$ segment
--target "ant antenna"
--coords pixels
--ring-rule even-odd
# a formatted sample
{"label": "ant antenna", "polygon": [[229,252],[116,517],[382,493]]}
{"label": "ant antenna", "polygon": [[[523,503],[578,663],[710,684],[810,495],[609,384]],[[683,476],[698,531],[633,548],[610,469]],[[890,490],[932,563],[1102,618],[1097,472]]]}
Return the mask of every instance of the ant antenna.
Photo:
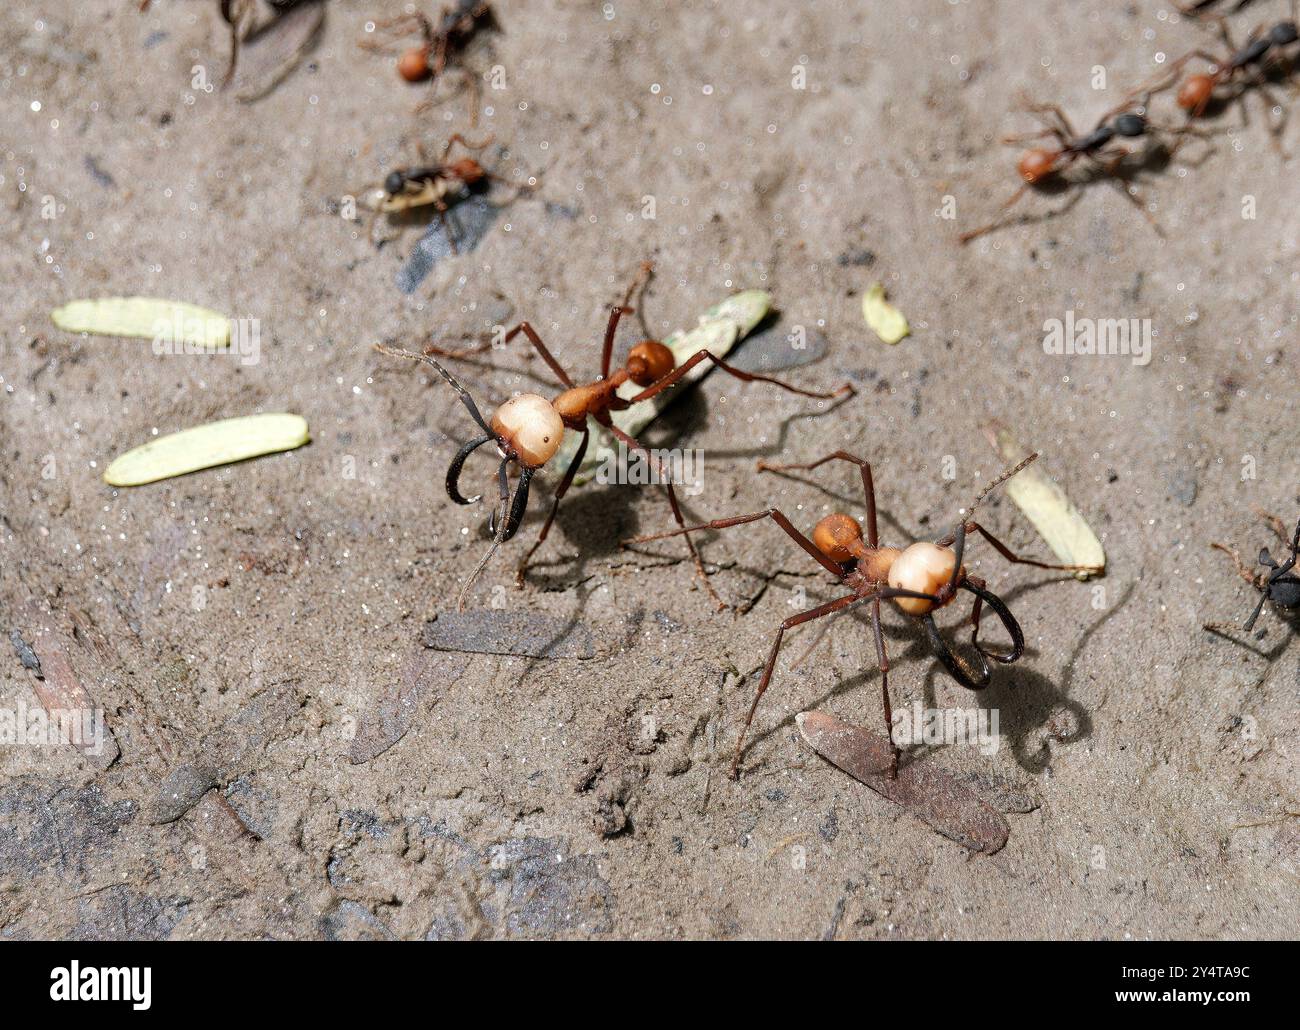
{"label": "ant antenna", "polygon": [[1039,452],[1034,452],[1014,466],[1006,470],[982,489],[973,502],[967,512],[967,519],[969,519],[988,494],[997,487],[1017,474],[1033,462],[1039,457]]}
{"label": "ant antenna", "polygon": [[447,383],[456,392],[474,420],[484,431],[495,437],[495,434],[483,417],[469,392],[437,361],[428,355],[375,343],[372,348],[379,353],[425,363],[433,367]]}

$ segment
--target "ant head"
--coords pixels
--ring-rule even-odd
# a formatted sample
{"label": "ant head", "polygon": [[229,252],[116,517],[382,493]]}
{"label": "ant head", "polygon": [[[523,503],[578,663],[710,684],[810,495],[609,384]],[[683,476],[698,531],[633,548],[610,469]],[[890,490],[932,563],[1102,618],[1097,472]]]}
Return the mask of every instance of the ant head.
{"label": "ant head", "polygon": [[514,396],[499,407],[492,417],[490,424],[502,455],[517,460],[524,468],[535,469],[544,465],[554,456],[563,438],[564,426],[560,416],[550,402],[538,395],[525,393]]}
{"label": "ant head", "polygon": [[630,350],[627,361],[627,366],[630,377],[638,386],[647,387],[672,372],[676,365],[676,361],[672,351],[663,343],[653,340],[643,340]]}
{"label": "ant head", "polygon": [[1208,74],[1198,74],[1188,77],[1180,88],[1176,98],[1178,106],[1184,110],[1193,111],[1204,107],[1209,100],[1215,85],[1215,80],[1213,76]]}
{"label": "ant head", "polygon": [[1125,137],[1140,137],[1146,132],[1148,124],[1145,118],[1135,113],[1127,112],[1118,116],[1113,123],[1114,130],[1119,135]]}
{"label": "ant head", "polygon": [[448,164],[448,169],[455,177],[468,185],[473,185],[487,178],[487,172],[474,158],[464,157]]}
{"label": "ant head", "polygon": [[1023,154],[1018,164],[1018,171],[1022,179],[1027,183],[1031,185],[1037,184],[1054,172],[1058,156],[1056,152],[1047,149],[1035,148],[1027,151]]}
{"label": "ant head", "polygon": [[430,76],[431,70],[428,61],[429,50],[425,44],[407,50],[400,57],[397,64],[397,69],[402,78],[409,82],[421,82]]}
{"label": "ant head", "polygon": [[[891,587],[922,593],[933,594],[950,582],[956,562],[956,554],[952,549],[927,542],[917,542],[904,549],[890,566],[887,583]],[[901,610],[912,615],[925,615],[934,607],[933,602],[919,598],[893,598]]]}
{"label": "ant head", "polygon": [[1278,23],[1271,28],[1268,34],[1268,39],[1273,46],[1285,46],[1295,42],[1300,38],[1300,32],[1295,21],[1287,20]]}
{"label": "ant head", "polygon": [[385,177],[383,185],[383,190],[392,197],[402,191],[405,183],[405,178],[401,172],[396,170],[391,172]]}

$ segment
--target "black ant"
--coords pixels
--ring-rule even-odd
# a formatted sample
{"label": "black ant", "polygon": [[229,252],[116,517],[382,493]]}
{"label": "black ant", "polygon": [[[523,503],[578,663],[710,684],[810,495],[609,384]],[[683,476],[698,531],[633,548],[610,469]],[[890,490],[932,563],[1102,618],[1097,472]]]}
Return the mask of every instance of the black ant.
{"label": "black ant", "polygon": [[[470,143],[458,134],[453,134],[448,140],[438,161],[434,163],[405,169],[395,169],[387,174],[382,185],[363,194],[359,203],[372,211],[368,231],[371,242],[375,242],[374,230],[381,214],[395,215],[421,206],[434,206],[454,253],[457,249],[455,238],[449,229],[447,220],[451,202],[459,195],[475,190],[491,182],[505,182],[502,178],[485,169],[479,161],[468,156],[448,161],[452,147],[459,142],[466,150],[480,151],[492,141],[490,137],[481,143]],[[535,180],[525,184],[517,184],[515,197],[535,186]]]}
{"label": "black ant", "polygon": [[[607,430],[631,452],[643,454],[665,486],[673,516],[679,526],[685,526],[671,477],[655,454],[612,422],[611,413],[625,410],[672,387],[704,361],[744,382],[765,382],[801,396],[825,400],[856,392],[848,382],[831,392],[810,392],[769,376],[741,371],[702,348],[679,364],[672,350],[660,341],[645,339],[632,347],[622,368],[611,369],[613,344],[620,318],[635,311],[629,304],[638,287],[647,281],[653,267],[646,261],[620,304],[611,307],[603,342],[600,375],[588,383],[576,384],[526,320],[504,335],[505,345],[522,333],[565,388],[553,401],[532,393],[516,394],[497,408],[490,421],[483,418],[469,393],[432,355],[460,359],[475,351],[456,352],[429,345],[422,354],[375,344],[378,352],[429,364],[455,390],[483,434],[466,442],[454,456],[445,479],[449,498],[459,505],[475,503],[480,497],[464,498],[457,486],[464,462],[477,447],[494,442],[501,461],[498,470],[500,508],[492,512],[488,527],[493,537],[492,546],[461,589],[460,603],[501,542],[513,538],[525,514],[532,477],[558,452],[566,431],[580,433],[580,441],[556,491],[551,509],[535,542],[518,567],[516,581],[522,587],[529,560],[546,539],[561,502],[583,463],[590,435],[589,418]],[[688,547],[700,579],[721,610],[727,606],[713,590],[695,545],[688,537]],[[521,470],[514,497],[510,500],[507,473],[512,463]],[[641,388],[625,398],[616,391],[627,381]]]}
{"label": "black ant", "polygon": [[[1249,72],[1249,83],[1258,90],[1270,107],[1279,106],[1266,86],[1263,72],[1266,62],[1274,57],[1279,49],[1296,42],[1300,37],[1295,14],[1296,6],[1292,0],[1292,18],[1277,23],[1262,34],[1258,28],[1252,31],[1245,45],[1239,48],[1233,43],[1226,21],[1219,19],[1220,35],[1229,52],[1227,56],[1215,55],[1201,49],[1194,50],[1175,61],[1170,69],[1176,72],[1192,59],[1198,57],[1210,64],[1212,71],[1190,75],[1183,83],[1176,96],[1178,106],[1187,112],[1188,118],[1198,118],[1203,115],[1213,99],[1217,87]],[[1285,112],[1279,124],[1268,126],[1275,149],[1281,150],[1280,138],[1286,123]],[[1243,97],[1245,84],[1232,99]]]}
{"label": "black ant", "polygon": [[[737,741],[730,772],[737,776],[744,740],[762,696],[770,684],[785,631],[798,625],[869,603],[881,680],[884,720],[893,755],[889,776],[896,777],[900,751],[893,741],[893,720],[888,685],[889,662],[881,626],[881,600],[892,600],[906,614],[922,621],[934,655],[957,682],[971,690],[982,690],[992,681],[989,659],[1002,664],[1014,663],[1024,654],[1023,630],[1005,603],[988,589],[985,580],[969,575],[962,562],[967,533],[980,533],[1007,561],[1043,569],[1098,574],[1102,567],[1052,564],[1019,556],[971,517],[988,493],[1036,460],[1036,452],[1002,473],[982,490],[952,533],[934,543],[916,542],[902,549],[879,544],[875,492],[870,463],[842,450],[813,462],[801,464],[758,464],[759,471],[811,470],[836,459],[859,466],[865,496],[866,540],[858,520],[839,512],[819,520],[810,539],[797,530],[783,513],[775,508],[629,540],[632,545],[700,531],[722,529],[770,518],[812,558],[853,592],[784,620],[779,627],[747,718]],[[934,621],[933,612],[951,602],[960,588],[974,595],[971,642],[977,656],[976,667],[947,647]],[[987,650],[977,641],[982,605],[988,605],[1011,637],[1011,649],[1003,653]]]}
{"label": "black ant", "polygon": [[[1157,126],[1132,108],[1144,109],[1151,96],[1171,86],[1175,75],[1167,74],[1165,82],[1143,89],[1141,101],[1134,100],[1134,93],[1123,103],[1102,115],[1093,130],[1081,135],[1075,132],[1068,118],[1057,105],[1026,104],[1026,109],[1040,118],[1047,127],[1037,132],[1004,137],[1003,144],[1016,144],[1049,136],[1057,140],[1057,148],[1036,147],[1023,152],[1017,167],[1022,184],[1001,207],[1004,212],[1015,204],[1032,188],[1041,187],[1057,177],[1080,159],[1087,159],[1102,170],[1126,198],[1139,209],[1158,234],[1163,234],[1141,198],[1128,187],[1119,174],[1121,163],[1133,153],[1128,148],[1113,144],[1116,139],[1131,139],[1150,135],[1154,132],[1168,132],[1175,135],[1201,135],[1189,128],[1166,128]],[[962,244],[1008,224],[1007,218],[1002,217],[986,225],[962,234],[959,239]],[[1167,154],[1171,158],[1181,144],[1181,139]]]}
{"label": "black ant", "polygon": [[[496,23],[489,3],[484,0],[459,0],[454,5],[443,9],[436,26],[422,13],[414,12],[376,23],[375,28],[389,38],[363,41],[360,45],[367,49],[378,51],[389,50],[401,37],[418,34],[422,42],[404,50],[398,58],[397,69],[402,78],[413,83],[436,79],[444,72],[452,56],[463,51],[478,29],[495,27]],[[477,91],[477,78],[471,73],[461,68],[465,84]]]}
{"label": "black ant", "polygon": [[[1252,631],[1266,601],[1271,601],[1276,608],[1288,610],[1300,608],[1300,579],[1292,572],[1300,552],[1300,520],[1292,537],[1288,538],[1281,518],[1260,511],[1256,512],[1268,522],[1290,552],[1290,556],[1279,566],[1266,547],[1260,550],[1257,562],[1270,571],[1256,573],[1244,565],[1236,549],[1220,543],[1211,543],[1212,547],[1228,555],[1234,562],[1241,577],[1261,593],[1260,600],[1240,630],[1248,633]],[[1202,628],[1216,632],[1233,632],[1237,628],[1225,623],[1205,623]]]}

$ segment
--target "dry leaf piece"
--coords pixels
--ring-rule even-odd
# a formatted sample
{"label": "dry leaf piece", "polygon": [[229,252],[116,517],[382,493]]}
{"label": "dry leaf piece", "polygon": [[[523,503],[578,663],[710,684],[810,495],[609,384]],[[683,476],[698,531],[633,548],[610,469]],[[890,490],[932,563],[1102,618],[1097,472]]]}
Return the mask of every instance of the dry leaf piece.
{"label": "dry leaf piece", "polygon": [[120,456],[110,464],[104,474],[104,480],[111,486],[136,486],[250,458],[294,449],[307,443],[310,438],[307,421],[299,415],[279,413],[238,417],[207,424],[157,438]]}
{"label": "dry leaf piece", "polygon": [[901,311],[885,299],[886,295],[883,285],[875,282],[863,295],[862,304],[864,317],[868,325],[882,341],[888,344],[896,344],[910,333],[909,323]]}
{"label": "dry leaf piece", "polygon": [[[1101,572],[1105,565],[1105,554],[1099,539],[1061,488],[1034,464],[1006,482],[1006,492],[1034,526],[1053,553],[1065,564],[1096,566]],[[995,422],[985,427],[985,433],[1002,459],[1010,463],[1023,459],[1028,453],[1005,425]],[[1085,580],[1091,573],[1081,572],[1074,575]]]}
{"label": "dry leaf piece", "polygon": [[54,310],[50,316],[57,327],[66,331],[104,336],[118,336],[153,340],[160,344],[188,344],[199,348],[216,349],[228,346],[230,341],[230,320],[220,312],[179,301],[141,297],[111,297],[92,300],[75,300]]}

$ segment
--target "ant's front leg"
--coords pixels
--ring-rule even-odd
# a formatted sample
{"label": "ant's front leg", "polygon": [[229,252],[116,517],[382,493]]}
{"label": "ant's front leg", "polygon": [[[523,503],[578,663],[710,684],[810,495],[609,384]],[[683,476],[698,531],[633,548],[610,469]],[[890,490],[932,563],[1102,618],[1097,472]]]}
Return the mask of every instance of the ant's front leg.
{"label": "ant's front leg", "polygon": [[581,434],[581,441],[555,493],[552,506],[537,539],[518,566],[516,580],[517,586],[523,588],[529,561],[544,542],[555,518],[561,501],[572,484],[585,456],[589,441],[589,429],[584,425]]}
{"label": "ant's front leg", "polygon": [[1051,571],[1060,571],[1078,573],[1101,574],[1104,570],[1104,566],[1054,563],[1049,563],[1034,559],[1021,557],[977,522],[971,521],[963,524],[957,532],[936,542],[939,546],[950,546],[963,535],[961,529],[968,533],[979,533],[1005,559],[1013,564],[1020,564]]}
{"label": "ant's front leg", "polygon": [[1242,563],[1238,550],[1225,544],[1211,541],[1210,547],[1226,554],[1233,562],[1239,575],[1255,589],[1263,589],[1267,581],[1267,574],[1257,574]]}

